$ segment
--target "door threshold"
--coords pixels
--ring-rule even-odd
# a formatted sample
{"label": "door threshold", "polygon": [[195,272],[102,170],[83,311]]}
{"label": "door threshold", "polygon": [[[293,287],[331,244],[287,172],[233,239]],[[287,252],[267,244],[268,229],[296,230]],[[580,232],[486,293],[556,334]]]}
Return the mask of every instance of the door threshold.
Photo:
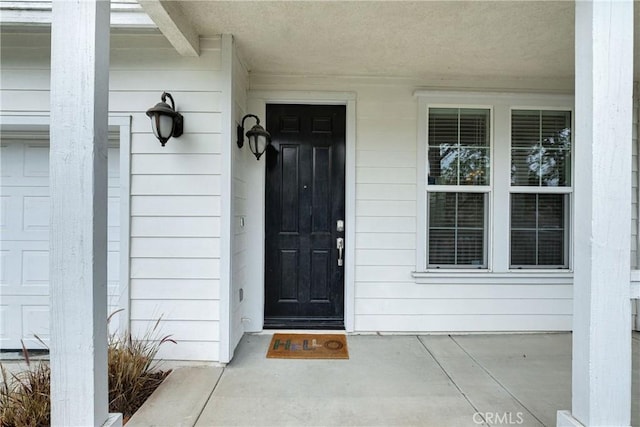
{"label": "door threshold", "polygon": [[277,333],[280,334],[302,334],[302,333],[311,335],[332,334],[343,335],[347,335],[346,330],[328,329],[263,329],[262,331],[256,332],[251,332],[250,335],[272,335]]}
{"label": "door threshold", "polygon": [[343,319],[319,318],[312,319],[308,318],[265,318],[264,322],[263,329],[276,329],[299,330],[345,330]]}

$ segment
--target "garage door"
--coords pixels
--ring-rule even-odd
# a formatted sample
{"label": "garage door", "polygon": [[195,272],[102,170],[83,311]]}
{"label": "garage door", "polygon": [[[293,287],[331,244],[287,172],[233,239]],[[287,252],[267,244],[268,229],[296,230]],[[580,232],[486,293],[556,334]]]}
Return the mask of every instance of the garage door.
{"label": "garage door", "polygon": [[[49,337],[49,146],[47,139],[31,138],[27,140],[22,139],[2,140],[1,148],[0,231],[0,349],[21,349],[21,339],[28,348],[43,348],[33,335],[37,335],[47,343]],[[109,312],[115,310],[118,304],[119,282],[119,158],[116,142],[111,141],[109,150],[108,251]]]}

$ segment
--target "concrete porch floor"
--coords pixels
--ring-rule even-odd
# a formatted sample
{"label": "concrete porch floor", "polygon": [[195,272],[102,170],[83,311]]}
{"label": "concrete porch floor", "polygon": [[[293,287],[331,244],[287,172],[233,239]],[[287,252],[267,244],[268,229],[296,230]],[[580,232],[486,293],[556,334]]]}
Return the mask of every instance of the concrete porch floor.
{"label": "concrete porch floor", "polygon": [[[128,424],[128,426],[258,426],[390,426],[404,425],[440,427],[486,425],[554,426],[557,410],[571,408],[571,334],[526,334],[520,335],[388,336],[358,335],[348,337],[350,360],[286,360],[265,358],[271,335],[245,335],[231,363],[224,368],[185,368],[176,370]],[[633,333],[633,396],[632,425],[640,427],[640,334]]]}

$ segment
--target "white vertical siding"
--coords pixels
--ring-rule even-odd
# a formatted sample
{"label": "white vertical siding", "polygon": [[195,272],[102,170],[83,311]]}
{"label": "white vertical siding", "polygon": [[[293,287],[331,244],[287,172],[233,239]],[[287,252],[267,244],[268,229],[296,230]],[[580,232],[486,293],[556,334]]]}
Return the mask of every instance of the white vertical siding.
{"label": "white vertical siding", "polygon": [[[145,334],[161,317],[160,329],[162,334],[172,334],[179,344],[162,346],[160,357],[171,359],[200,360],[218,360],[219,349],[220,211],[221,112],[220,39],[214,38],[201,40],[201,56],[196,58],[181,58],[160,33],[138,33],[134,35],[112,34],[109,112],[132,116],[131,164],[131,270],[131,328],[135,335]],[[48,33],[2,33],[2,114],[48,114],[50,38]],[[145,111],[159,101],[162,91],[171,91],[178,109],[185,116],[185,134],[178,139],[172,139],[162,148],[153,135]]]}

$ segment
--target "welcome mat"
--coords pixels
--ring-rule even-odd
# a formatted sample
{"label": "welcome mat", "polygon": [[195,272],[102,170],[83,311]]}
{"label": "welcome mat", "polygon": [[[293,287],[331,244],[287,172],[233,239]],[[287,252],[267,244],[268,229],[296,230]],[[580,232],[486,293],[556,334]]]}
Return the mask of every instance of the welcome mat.
{"label": "welcome mat", "polygon": [[267,358],[304,359],[349,359],[347,344],[346,335],[334,334],[283,334],[277,333],[273,335],[267,354]]}

